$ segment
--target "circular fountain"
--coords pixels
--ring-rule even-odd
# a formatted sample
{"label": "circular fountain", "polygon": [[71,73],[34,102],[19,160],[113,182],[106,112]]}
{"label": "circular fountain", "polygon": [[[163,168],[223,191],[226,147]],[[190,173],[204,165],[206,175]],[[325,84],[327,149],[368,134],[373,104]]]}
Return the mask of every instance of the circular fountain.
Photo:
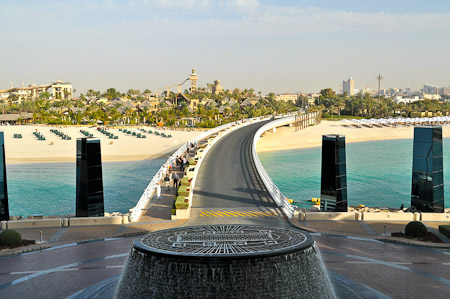
{"label": "circular fountain", "polygon": [[287,298],[335,298],[334,292],[317,248],[311,236],[297,230],[247,225],[214,225],[206,226],[183,227],[155,232],[146,236],[139,241],[135,241],[115,294],[115,298]]}

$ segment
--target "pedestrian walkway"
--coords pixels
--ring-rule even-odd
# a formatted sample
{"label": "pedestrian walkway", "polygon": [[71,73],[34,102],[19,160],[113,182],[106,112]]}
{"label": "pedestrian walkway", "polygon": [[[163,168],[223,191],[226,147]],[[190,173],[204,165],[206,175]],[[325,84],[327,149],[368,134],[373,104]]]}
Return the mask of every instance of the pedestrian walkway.
{"label": "pedestrian walkway", "polygon": [[[447,238],[443,238],[444,243],[436,243],[396,237],[392,237],[390,233],[400,232],[404,233],[407,222],[382,222],[342,221],[301,221],[295,217],[289,220],[291,224],[296,227],[314,234],[323,235],[334,235],[352,238],[359,238],[375,240],[387,242],[406,244],[417,246],[430,247],[445,249],[450,249],[450,245]],[[426,222],[425,224],[432,229],[428,230],[435,233],[437,228],[441,225],[450,224],[443,222]]]}

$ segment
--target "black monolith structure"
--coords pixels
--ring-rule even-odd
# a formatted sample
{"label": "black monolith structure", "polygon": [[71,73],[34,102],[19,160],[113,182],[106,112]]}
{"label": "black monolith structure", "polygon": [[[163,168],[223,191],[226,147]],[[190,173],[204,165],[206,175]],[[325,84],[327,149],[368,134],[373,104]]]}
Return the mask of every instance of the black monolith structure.
{"label": "black monolith structure", "polygon": [[442,138],[442,126],[419,126],[414,128],[413,166],[412,173],[411,206],[422,212],[444,212],[444,194],[443,161]]}
{"label": "black monolith structure", "polygon": [[2,168],[0,171],[0,220],[9,220],[9,209],[8,202],[7,183],[6,168],[5,155],[4,132],[0,132],[0,157],[1,163],[0,163]]}
{"label": "black monolith structure", "polygon": [[77,160],[76,164],[77,168],[76,189],[76,217],[89,217],[104,216],[104,202],[102,176],[102,166],[101,155],[100,140],[95,138],[77,138]]}
{"label": "black monolith structure", "polygon": [[323,135],[322,142],[322,156],[321,179],[321,211],[343,212],[347,212],[347,191],[346,168],[345,135],[339,135],[331,134],[329,135]]}

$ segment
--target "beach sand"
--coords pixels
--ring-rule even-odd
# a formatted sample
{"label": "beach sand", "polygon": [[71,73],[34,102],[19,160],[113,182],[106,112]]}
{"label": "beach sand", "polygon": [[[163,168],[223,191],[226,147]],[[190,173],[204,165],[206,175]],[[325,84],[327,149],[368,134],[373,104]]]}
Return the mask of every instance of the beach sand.
{"label": "beach sand", "polygon": [[[381,128],[375,127],[371,128],[365,127],[360,128],[344,126],[342,122],[338,121],[324,121],[323,119],[321,123],[296,132],[294,127],[281,127],[276,129],[276,132],[268,131],[264,133],[262,138],[257,143],[256,147],[258,152],[264,152],[320,147],[322,143],[322,135],[327,134],[344,134],[347,142],[357,142],[383,140],[396,139],[412,139],[414,136],[414,127],[385,127]],[[450,126],[442,126],[443,137],[450,137]]]}
{"label": "beach sand", "polygon": [[[139,127],[146,129],[172,135],[172,138],[166,138],[153,134],[145,133],[146,139],[125,134],[117,129],[110,129],[110,131],[120,139],[110,139],[105,135],[97,131],[96,127],[84,126],[70,127],[35,125],[25,125],[21,126],[1,126],[0,131],[4,131],[5,141],[5,154],[7,164],[50,162],[76,162],[76,138],[86,137],[79,131],[82,129],[92,133],[101,140],[102,161],[131,161],[149,159],[153,159],[159,157],[169,156],[185,143],[201,133],[201,131],[189,131],[156,129],[152,127]],[[53,128],[57,129],[70,136],[73,140],[63,140],[58,136],[49,130]],[[37,130],[45,136],[46,140],[42,141],[38,140],[32,133]],[[22,134],[22,139],[13,138],[14,134]]]}

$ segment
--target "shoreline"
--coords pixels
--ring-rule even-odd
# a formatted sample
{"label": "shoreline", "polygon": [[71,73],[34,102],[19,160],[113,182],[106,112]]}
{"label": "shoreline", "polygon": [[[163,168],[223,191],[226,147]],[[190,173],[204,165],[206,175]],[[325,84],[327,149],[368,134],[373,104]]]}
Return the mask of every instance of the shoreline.
{"label": "shoreline", "polygon": [[[280,127],[276,129],[276,132],[266,131],[256,145],[256,149],[258,153],[263,152],[272,152],[322,147],[322,135],[331,134],[340,134],[345,135],[346,143],[367,142],[388,140],[413,139],[414,135],[414,127],[386,127],[380,128],[376,127],[370,128],[366,127],[360,128],[345,126],[338,121],[327,121],[322,120],[320,124],[312,126],[296,132],[294,127]],[[450,126],[442,126],[442,138],[450,137]]]}
{"label": "shoreline", "polygon": [[[173,130],[169,129],[144,126],[127,127],[127,129],[137,133],[145,134],[146,138],[138,138],[129,134],[124,133],[117,128],[108,128],[107,130],[119,138],[117,139],[112,139],[98,131],[95,127],[89,126],[59,126],[37,125],[26,125],[22,126],[3,126],[0,130],[4,132],[5,152],[5,162],[10,165],[25,164],[48,163],[65,163],[63,162],[75,163],[76,159],[76,139],[85,137],[79,130],[88,131],[94,137],[100,139],[101,143],[102,162],[123,162],[149,160],[161,158],[169,156],[184,144],[193,138],[201,134],[204,130]],[[56,129],[71,137],[71,140],[65,140],[49,130]],[[35,132],[38,132],[44,136],[46,140],[40,140],[35,136]],[[144,129],[148,132],[137,131],[138,128]],[[163,137],[163,133],[172,137]],[[15,138],[18,134],[22,138]],[[150,129],[154,133],[149,133]],[[159,135],[154,134],[158,132]]]}
{"label": "shoreline", "polygon": [[[171,150],[164,153],[160,153],[152,155],[108,155],[102,156],[102,162],[124,162],[141,161],[158,159],[168,157],[172,155],[178,148],[175,148],[173,151]],[[34,164],[57,163],[76,163],[76,158],[66,157],[35,157],[31,158],[6,158],[6,164],[12,165],[27,164]]]}

